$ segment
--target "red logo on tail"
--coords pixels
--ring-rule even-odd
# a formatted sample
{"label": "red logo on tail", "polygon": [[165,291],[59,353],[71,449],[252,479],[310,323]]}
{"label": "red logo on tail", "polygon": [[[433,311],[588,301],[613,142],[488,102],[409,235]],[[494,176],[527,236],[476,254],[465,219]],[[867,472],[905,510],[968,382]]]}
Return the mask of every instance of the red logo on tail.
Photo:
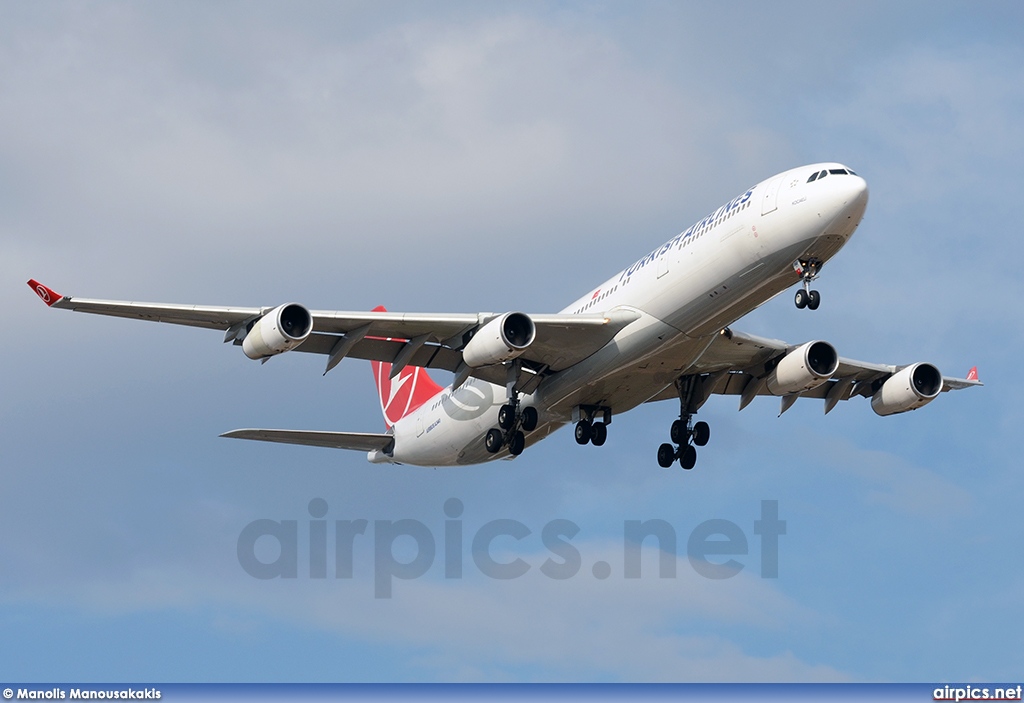
{"label": "red logo on tail", "polygon": [[29,279],[28,284],[34,291],[48,306],[52,306],[56,302],[63,297],[54,291],[46,286],[33,279]]}
{"label": "red logo on tail", "polygon": [[[420,367],[406,366],[394,379],[390,378],[392,364],[385,362],[375,361],[371,362],[383,414],[388,427],[394,426],[399,420],[415,411],[444,389],[433,381],[424,369]],[[373,312],[386,312],[384,306],[378,306]],[[397,341],[404,342],[408,340],[388,338],[388,341]]]}
{"label": "red logo on tail", "polygon": [[967,380],[975,381],[979,379],[976,365],[970,369],[967,375]]}

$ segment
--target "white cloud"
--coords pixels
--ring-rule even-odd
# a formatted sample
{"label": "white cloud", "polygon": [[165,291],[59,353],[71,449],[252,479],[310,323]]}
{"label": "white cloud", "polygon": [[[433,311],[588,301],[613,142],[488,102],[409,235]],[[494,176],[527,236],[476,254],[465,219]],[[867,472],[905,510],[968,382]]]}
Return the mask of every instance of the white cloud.
{"label": "white cloud", "polygon": [[[598,560],[621,564],[622,548],[608,543],[573,543],[584,556],[584,567],[575,577],[564,581],[550,580],[537,569],[549,553],[518,554],[534,567],[523,577],[508,581],[489,580],[474,571],[470,561],[464,581],[439,581],[434,577],[394,582],[394,598],[374,600],[370,562],[358,563],[355,581],[272,580],[260,581],[239,575],[237,565],[208,562],[204,573],[192,565],[139,567],[123,578],[96,577],[68,591],[60,587],[7,596],[7,602],[42,602],[54,605],[73,605],[108,615],[169,608],[191,611],[203,608],[242,614],[214,616],[214,626],[247,635],[268,619],[389,645],[415,652],[407,662],[395,661],[393,668],[419,667],[427,677],[443,680],[506,680],[527,666],[533,680],[692,681],[847,681],[849,675],[827,664],[805,662],[789,648],[799,642],[786,635],[796,628],[819,628],[822,618],[782,595],[771,581],[761,579],[748,570],[724,581],[699,577],[685,558],[677,559],[677,578],[656,578],[657,550],[644,548],[645,577],[630,581],[615,573],[606,581],[592,578],[588,565]],[[736,640],[736,634],[756,632],[777,643],[752,653]]]}

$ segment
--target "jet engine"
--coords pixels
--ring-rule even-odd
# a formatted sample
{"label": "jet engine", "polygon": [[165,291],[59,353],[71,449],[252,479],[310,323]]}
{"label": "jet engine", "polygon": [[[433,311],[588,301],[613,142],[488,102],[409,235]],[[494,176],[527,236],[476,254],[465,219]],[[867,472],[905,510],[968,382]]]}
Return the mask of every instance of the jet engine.
{"label": "jet engine", "polygon": [[934,365],[927,363],[916,363],[905,368],[888,378],[872,397],[871,403],[873,411],[881,417],[913,410],[925,405],[939,395],[943,386],[942,374]]}
{"label": "jet engine", "polygon": [[470,340],[463,349],[463,359],[468,366],[476,368],[504,362],[520,356],[534,341],[536,332],[535,324],[528,315],[518,312],[507,312],[484,325]]}
{"label": "jet engine", "polygon": [[261,359],[292,350],[306,340],[312,330],[312,320],[310,312],[300,304],[290,303],[275,308],[257,320],[247,333],[242,343],[244,353],[251,359]]}
{"label": "jet engine", "polygon": [[767,379],[767,389],[774,395],[780,396],[793,394],[813,389],[829,380],[838,368],[839,360],[837,352],[831,344],[823,341],[811,341],[788,353],[771,372]]}

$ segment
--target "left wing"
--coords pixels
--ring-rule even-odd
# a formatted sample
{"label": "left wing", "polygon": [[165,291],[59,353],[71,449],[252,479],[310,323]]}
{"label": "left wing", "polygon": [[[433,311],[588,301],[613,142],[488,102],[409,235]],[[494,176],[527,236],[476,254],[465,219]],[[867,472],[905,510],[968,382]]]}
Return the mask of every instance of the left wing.
{"label": "left wing", "polygon": [[[967,378],[941,376],[931,364],[917,364],[898,366],[865,362],[838,357],[833,372],[809,389],[772,387],[773,372],[787,356],[804,349],[806,345],[792,345],[782,341],[743,333],[726,328],[721,332],[703,355],[684,373],[696,379],[694,408],[699,407],[713,394],[740,396],[741,410],[757,396],[772,395],[783,398],[780,416],[800,398],[819,398],[825,400],[824,412],[828,413],[841,401],[857,396],[872,398],[874,407],[879,414],[892,414],[916,408],[929,402],[941,392],[983,385],[978,379],[976,367],[972,368]],[[648,402],[679,398],[679,391],[671,385]],[[879,396],[884,386],[887,390],[886,399]]]}
{"label": "left wing", "polygon": [[[27,283],[49,307],[97,314],[222,330],[226,332],[224,341],[241,345],[251,358],[267,360],[270,356],[290,350],[327,355],[326,373],[347,356],[390,363],[395,376],[407,365],[442,369],[456,373],[457,379],[472,376],[504,385],[507,370],[499,363],[470,368],[464,363],[462,351],[478,330],[504,316],[495,313],[451,314],[399,313],[383,311],[310,311],[294,303],[275,307],[226,307],[101,300],[63,296],[33,279]],[[596,352],[639,315],[632,310],[620,309],[601,314],[550,314],[528,315],[536,331],[532,343],[519,355],[524,373],[519,390],[533,391],[546,373],[566,369]]]}

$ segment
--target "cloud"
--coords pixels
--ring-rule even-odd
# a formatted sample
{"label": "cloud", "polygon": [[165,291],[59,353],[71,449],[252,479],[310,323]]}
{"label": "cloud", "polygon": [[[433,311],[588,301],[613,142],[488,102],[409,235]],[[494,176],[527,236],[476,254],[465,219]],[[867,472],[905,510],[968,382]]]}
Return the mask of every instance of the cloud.
{"label": "cloud", "polygon": [[342,251],[363,259],[380,232],[419,249],[412,227],[429,236],[431,248],[515,233],[525,247],[539,244],[544,236],[526,223],[563,218],[566,201],[617,217],[649,207],[661,208],[681,187],[701,185],[686,164],[708,160],[706,144],[721,114],[706,100],[700,112],[685,110],[685,96],[632,64],[619,47],[597,34],[575,33],[516,14],[444,26],[428,21],[400,23],[346,43],[308,42],[305,37],[242,24],[234,40],[197,33],[195,27],[173,22],[154,46],[141,40],[153,18],[139,8],[97,8],[98,18],[56,33],[50,26],[6,47],[3,78],[10,100],[0,114],[0,125],[7,135],[3,175],[14,184],[8,226],[27,228],[71,252],[91,248],[116,261],[183,260],[196,250],[220,260],[255,248],[278,255],[286,239],[292,252]]}
{"label": "cloud", "polygon": [[[467,564],[466,579],[442,582],[431,576],[412,581],[396,581],[393,599],[374,600],[370,563],[357,562],[355,581],[284,580],[260,581],[240,575],[236,564],[208,564],[205,571],[184,563],[134,568],[126,578],[92,577],[70,591],[61,587],[6,597],[7,602],[49,603],[53,607],[73,605],[110,616],[147,610],[212,610],[215,627],[249,636],[267,619],[346,637],[391,644],[397,652],[410,651],[409,661],[394,661],[384,670],[397,672],[413,668],[436,680],[511,680],[527,669],[527,679],[567,681],[846,681],[850,676],[830,666],[804,661],[791,650],[800,643],[786,634],[796,628],[820,628],[822,618],[779,593],[771,581],[761,579],[748,570],[726,581],[701,578],[684,558],[676,560],[677,578],[657,579],[653,569],[659,558],[657,550],[645,548],[641,557],[649,572],[639,580],[623,579],[619,573],[604,581],[593,578],[586,567],[570,580],[557,581],[542,575],[537,568],[510,582],[486,579]],[[621,564],[622,547],[597,541],[574,544],[587,559]],[[750,653],[733,638],[752,631],[765,634],[769,643]],[[517,556],[536,566],[552,555],[545,553],[522,553]]]}

